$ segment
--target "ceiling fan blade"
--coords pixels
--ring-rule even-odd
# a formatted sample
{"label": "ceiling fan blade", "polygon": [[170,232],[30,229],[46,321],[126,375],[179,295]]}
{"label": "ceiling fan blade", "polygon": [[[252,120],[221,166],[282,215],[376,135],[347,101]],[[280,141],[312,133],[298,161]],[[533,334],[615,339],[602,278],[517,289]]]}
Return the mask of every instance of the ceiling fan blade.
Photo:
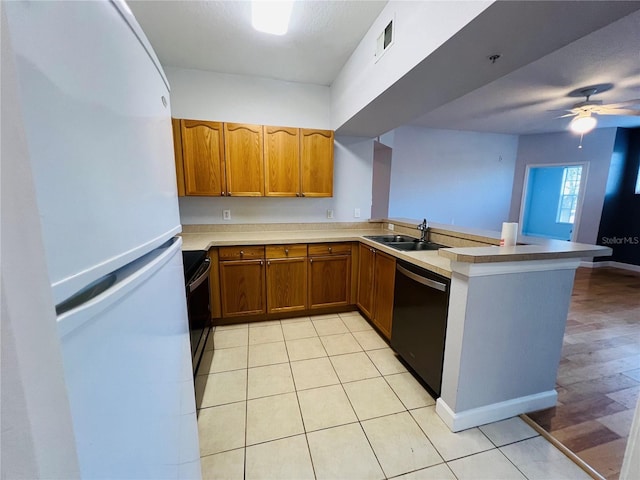
{"label": "ceiling fan blade", "polygon": [[640,110],[630,109],[608,108],[603,108],[597,112],[597,114],[604,115],[632,116],[640,116]]}
{"label": "ceiling fan blade", "polygon": [[636,105],[640,105],[640,99],[632,99],[634,100],[630,100],[622,102],[607,104],[602,105],[602,107],[607,108],[614,108],[627,107]]}

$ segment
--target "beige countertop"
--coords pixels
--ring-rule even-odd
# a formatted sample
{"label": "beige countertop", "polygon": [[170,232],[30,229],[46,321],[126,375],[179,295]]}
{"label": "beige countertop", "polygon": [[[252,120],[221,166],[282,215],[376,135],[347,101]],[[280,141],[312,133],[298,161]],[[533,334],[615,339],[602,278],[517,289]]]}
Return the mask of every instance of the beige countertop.
{"label": "beige countertop", "polygon": [[363,243],[389,254],[399,259],[405,260],[426,269],[450,278],[451,274],[450,259],[438,255],[438,251],[402,252],[363,237],[371,235],[394,234],[392,231],[383,230],[379,228],[306,230],[286,231],[229,231],[221,232],[217,231],[197,233],[183,233],[183,250],[207,250],[212,247],[243,245],[260,245],[298,243],[317,243],[347,241],[351,242],[355,241]]}
{"label": "beige countertop", "polygon": [[[435,233],[440,233],[463,239],[488,243],[495,245],[482,246],[449,248],[439,250],[439,255],[454,261],[470,263],[486,263],[573,258],[608,256],[612,254],[612,248],[603,246],[525,236],[518,236],[517,245],[512,247],[499,247],[501,232],[489,230],[464,227],[442,224],[430,223],[430,229]],[[383,221],[410,228],[414,228],[421,221],[410,219],[388,219]]]}
{"label": "beige countertop", "polygon": [[400,251],[365,238],[364,236],[402,233],[385,229],[389,223],[409,229],[411,236],[419,237],[419,230],[412,231],[420,221],[409,219],[386,219],[350,224],[284,224],[204,226],[185,226],[183,235],[183,250],[207,250],[212,247],[243,245],[261,245],[295,243],[315,243],[349,241],[359,241],[395,257],[451,278],[451,262],[480,263],[515,262],[523,261],[608,256],[612,251],[609,247],[527,237],[518,237],[518,245],[512,247],[498,247],[501,232],[439,224],[430,224],[431,231],[458,240],[457,245],[466,240],[473,242],[484,242],[487,246],[445,248],[435,251],[424,251],[410,252]]}

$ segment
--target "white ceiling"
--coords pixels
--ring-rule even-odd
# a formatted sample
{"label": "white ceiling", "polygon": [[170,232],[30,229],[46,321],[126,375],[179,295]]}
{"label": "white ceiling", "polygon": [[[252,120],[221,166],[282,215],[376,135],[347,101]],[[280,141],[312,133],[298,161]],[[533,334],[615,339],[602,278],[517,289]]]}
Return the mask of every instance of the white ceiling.
{"label": "white ceiling", "polygon": [[[554,118],[561,115],[574,104],[585,99],[566,96],[574,89],[602,83],[614,83],[614,89],[594,96],[590,100],[602,100],[605,104],[640,98],[640,11],[637,11],[566,46],[418,118],[411,123],[427,127],[513,134],[550,132],[565,130],[572,118]],[[640,117],[628,116],[598,116],[598,128],[615,126],[628,127],[640,126]]]}
{"label": "white ceiling", "polygon": [[251,1],[213,1],[191,0],[186,1],[128,1],[129,5],[152,45],[163,65],[263,77],[295,82],[330,85],[373,22],[385,6],[386,1],[295,1],[292,11],[289,32],[282,37],[255,31],[251,25]]}
{"label": "white ceiling", "polygon": [[[577,88],[599,83],[614,83],[614,89],[593,98],[609,103],[640,98],[640,2],[571,2],[497,2],[451,40],[345,124],[338,133],[353,135],[374,136],[406,123],[438,128],[516,134],[537,133],[564,130],[571,119],[554,119],[563,113],[550,111],[568,109],[580,99],[566,97],[567,93]],[[387,1],[341,1],[299,0],[294,3],[289,34],[280,37],[257,32],[250,25],[250,1],[139,1],[131,0],[129,5],[148,37],[163,65],[271,78],[296,82],[330,85],[363,36],[385,5]],[[599,126],[640,126],[640,117],[600,116]],[[484,65],[487,47],[498,46],[503,56],[495,65]]]}

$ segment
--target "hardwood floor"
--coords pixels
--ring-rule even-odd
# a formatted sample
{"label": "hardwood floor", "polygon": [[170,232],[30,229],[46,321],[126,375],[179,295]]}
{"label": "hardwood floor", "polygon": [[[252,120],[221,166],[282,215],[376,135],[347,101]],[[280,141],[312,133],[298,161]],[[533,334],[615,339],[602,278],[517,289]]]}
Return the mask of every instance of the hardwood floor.
{"label": "hardwood floor", "polygon": [[613,268],[586,269],[579,268],[576,275],[557,380],[558,402],[556,407],[529,414],[530,418],[556,438],[607,479],[618,479],[636,404],[640,395],[640,274]]}

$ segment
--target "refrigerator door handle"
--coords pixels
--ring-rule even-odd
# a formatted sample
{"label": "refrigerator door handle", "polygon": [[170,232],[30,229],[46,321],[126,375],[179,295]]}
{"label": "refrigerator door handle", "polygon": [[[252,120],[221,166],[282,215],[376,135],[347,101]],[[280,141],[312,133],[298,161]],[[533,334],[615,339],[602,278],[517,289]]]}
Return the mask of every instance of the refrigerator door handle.
{"label": "refrigerator door handle", "polygon": [[[93,287],[93,295],[88,295],[85,288],[64,302],[56,306],[56,311],[62,311],[64,306],[74,301],[74,305],[58,315],[57,321],[59,334],[61,338],[72,332],[126,295],[130,293],[155,273],[173,257],[181,249],[182,241],[181,237],[174,237],[163,245],[137,260],[107,275],[86,288]],[[108,284],[107,288],[97,288]],[[81,295],[83,301],[77,301]]]}

